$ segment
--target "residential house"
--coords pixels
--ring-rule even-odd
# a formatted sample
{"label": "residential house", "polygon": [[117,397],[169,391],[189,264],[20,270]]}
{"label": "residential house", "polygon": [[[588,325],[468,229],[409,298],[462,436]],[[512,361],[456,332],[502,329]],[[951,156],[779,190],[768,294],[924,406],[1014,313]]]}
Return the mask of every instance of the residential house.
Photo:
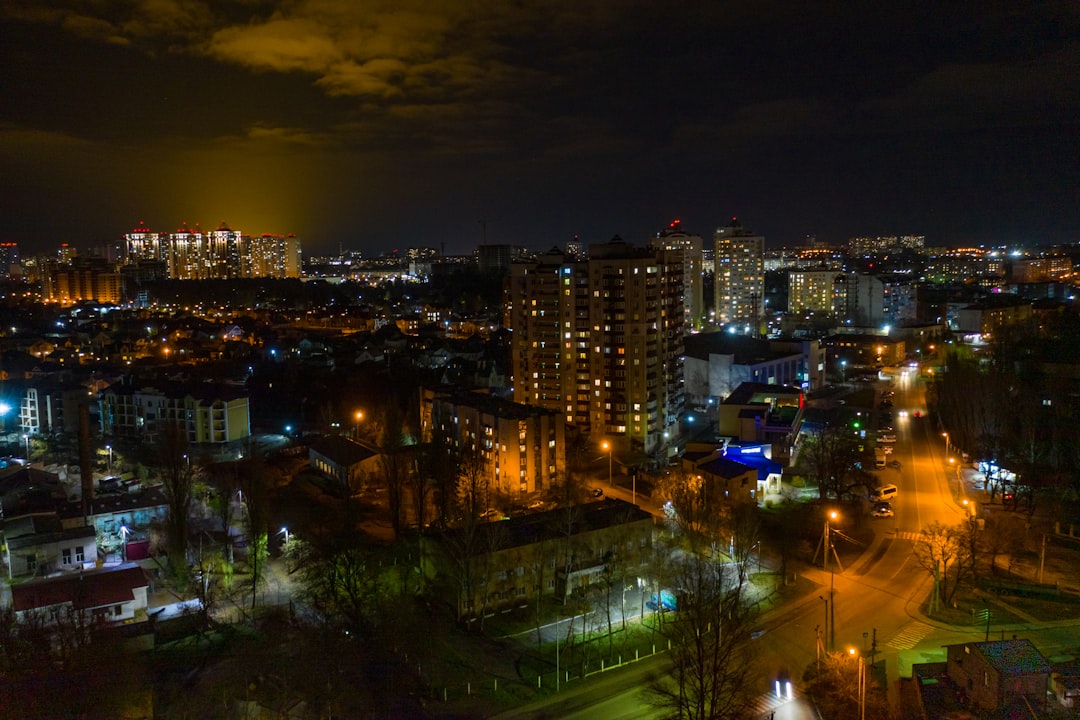
{"label": "residential house", "polygon": [[551,597],[560,602],[606,590],[611,582],[616,593],[629,584],[638,583],[638,576],[651,554],[653,519],[647,511],[621,500],[609,498],[600,501],[489,522],[465,521],[460,527],[423,536],[426,575],[434,580],[440,578],[456,588],[456,612],[460,619],[475,618],[498,609],[535,601],[538,596]]}
{"label": "residential house", "polygon": [[97,563],[96,531],[93,526],[81,525],[65,528],[56,512],[46,512],[6,518],[3,526],[5,558],[8,568],[8,578],[48,574],[57,571],[91,568]]}
{"label": "residential house", "polygon": [[334,435],[323,438],[310,446],[309,455],[311,466],[320,473],[338,482],[342,488],[353,494],[363,489],[366,479],[379,471],[378,461],[380,456],[377,450],[343,436]]}
{"label": "residential house", "polygon": [[1046,699],[1051,664],[1028,639],[1014,639],[987,642],[969,642],[945,646],[947,658],[947,673],[962,693],[965,693],[973,708],[983,711],[993,711],[1015,702],[1028,703],[1039,709]]}
{"label": "residential house", "polygon": [[17,617],[22,618],[32,613],[40,613],[49,619],[61,617],[64,612],[84,613],[109,623],[129,622],[147,609],[147,593],[149,581],[143,569],[134,563],[113,567],[106,567],[18,584],[12,587],[12,601]]}

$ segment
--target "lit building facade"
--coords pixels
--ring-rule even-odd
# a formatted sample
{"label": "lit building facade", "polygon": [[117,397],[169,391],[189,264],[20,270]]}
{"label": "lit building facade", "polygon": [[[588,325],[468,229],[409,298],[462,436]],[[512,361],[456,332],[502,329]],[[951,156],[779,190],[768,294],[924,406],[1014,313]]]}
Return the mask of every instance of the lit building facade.
{"label": "lit building facade", "polygon": [[715,321],[722,325],[748,326],[751,334],[758,334],[763,311],[764,299],[764,237],[744,228],[734,217],[728,226],[717,229],[714,236],[715,310]]}
{"label": "lit building facade", "polygon": [[558,475],[565,471],[565,423],[562,413],[553,410],[510,402],[490,395],[453,388],[439,388],[422,390],[421,430],[424,438],[429,441],[435,433],[441,434],[456,452],[466,455],[472,454],[480,463],[492,498],[512,498],[550,489]]}
{"label": "lit building facade", "polygon": [[549,408],[565,414],[567,425],[586,434],[609,438],[627,448],[652,454],[665,445],[664,435],[679,416],[683,403],[682,355],[685,312],[683,302],[683,258],[679,251],[636,249],[617,238],[609,243],[591,245],[587,261],[575,262],[556,249],[530,263],[514,263],[508,290],[508,314],[514,335],[512,357],[515,402]]}
{"label": "lit building facade", "polygon": [[115,267],[103,259],[93,258],[74,258],[66,263],[50,261],[44,264],[42,276],[43,294],[46,300],[66,305],[85,300],[91,300],[103,303],[119,303],[121,299],[121,278]]}
{"label": "lit building facade", "polygon": [[703,239],[698,235],[688,233],[682,229],[680,220],[674,220],[654,238],[650,239],[650,246],[657,249],[682,252],[683,262],[683,284],[684,326],[687,331],[700,331],[704,323],[703,278]]}
{"label": "lit building facade", "polygon": [[302,262],[300,240],[294,235],[269,234],[249,236],[233,229],[223,222],[214,231],[204,232],[197,225],[190,227],[185,223],[173,233],[153,232],[142,222],[123,237],[125,266],[138,266],[164,263],[169,278],[187,280],[271,277],[276,278],[299,278]]}
{"label": "lit building facade", "polygon": [[125,383],[116,383],[99,394],[101,429],[104,436],[143,437],[155,438],[166,424],[178,424],[186,431],[188,442],[193,444],[204,443],[221,444],[250,437],[250,418],[248,396],[231,388],[191,387],[169,385],[138,387]]}

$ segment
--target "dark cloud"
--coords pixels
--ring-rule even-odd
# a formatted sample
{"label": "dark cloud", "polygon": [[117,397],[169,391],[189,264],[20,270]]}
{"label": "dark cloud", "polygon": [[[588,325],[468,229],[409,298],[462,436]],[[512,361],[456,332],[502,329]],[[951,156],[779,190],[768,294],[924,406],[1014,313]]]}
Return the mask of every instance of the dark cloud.
{"label": "dark cloud", "polygon": [[[701,232],[736,212],[775,240],[792,241],[811,231],[838,238],[875,229],[1005,240],[1029,228],[1045,228],[1047,240],[1075,237],[1080,169],[1080,7],[1073,3],[828,4],[795,2],[526,1],[322,0],[137,0],[119,4],[96,0],[11,0],[0,7],[0,59],[10,76],[9,99],[0,113],[0,155],[3,193],[0,236],[33,244],[106,236],[133,222],[133,206],[154,207],[160,222],[226,215],[234,225],[300,233],[317,249],[352,243],[382,248],[402,232],[421,244],[440,239],[458,250],[475,241],[477,217],[495,218],[508,240],[544,246],[577,230],[641,238],[676,214],[697,218]],[[85,218],[42,218],[45,191],[56,193],[59,176],[73,181],[66,193],[108,194],[108,201],[77,200]],[[1022,184],[995,157],[1023,168]]]}

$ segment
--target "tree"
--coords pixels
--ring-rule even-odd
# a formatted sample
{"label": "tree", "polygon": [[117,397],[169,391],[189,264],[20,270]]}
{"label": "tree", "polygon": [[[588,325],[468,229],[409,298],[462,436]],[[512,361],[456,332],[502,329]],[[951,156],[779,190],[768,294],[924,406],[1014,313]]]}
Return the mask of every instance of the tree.
{"label": "tree", "polygon": [[876,681],[865,662],[860,663],[859,657],[846,653],[828,653],[821,661],[819,668],[817,663],[811,665],[805,676],[807,693],[812,696],[822,716],[830,718],[860,718],[859,671],[865,672],[866,686],[864,697],[865,719],[870,720],[889,720],[892,716],[886,693]]}
{"label": "tree", "polygon": [[194,501],[193,484],[194,475],[188,455],[187,431],[181,423],[165,422],[161,428],[159,448],[163,489],[169,513],[166,522],[166,546],[173,576],[185,582],[188,575],[187,555],[189,523]]}
{"label": "tree", "polygon": [[933,576],[934,584],[928,611],[932,613],[939,609],[941,601],[950,602],[961,579],[957,568],[957,583],[953,585],[950,593],[949,573],[953,563],[959,557],[961,550],[958,529],[935,522],[925,528],[915,543],[914,552],[917,562]]}
{"label": "tree", "polygon": [[269,519],[268,492],[265,469],[261,455],[256,452],[246,452],[244,462],[240,470],[240,489],[245,499],[248,548],[248,563],[251,574],[251,607],[253,611],[257,601],[257,590],[263,579],[264,568],[269,556]]}
{"label": "tree", "polygon": [[387,495],[391,524],[395,537],[399,537],[403,526],[403,513],[405,505],[405,490],[409,479],[410,469],[409,458],[406,453],[405,433],[401,418],[394,405],[390,403],[385,412],[381,442],[381,466],[387,486]]}
{"label": "tree", "polygon": [[749,716],[753,682],[757,672],[755,654],[750,639],[751,612],[742,600],[741,588],[733,572],[722,563],[693,552],[682,552],[671,555],[665,581],[676,593],[678,612],[664,626],[663,634],[671,643],[672,666],[669,678],[662,678],[650,685],[648,695],[650,703],[666,712],[666,717],[690,720],[736,720]]}
{"label": "tree", "polygon": [[858,447],[857,438],[852,428],[834,418],[827,424],[808,434],[799,453],[799,464],[809,478],[818,485],[821,498],[840,498],[851,490],[853,486],[863,482],[862,476],[853,481],[851,474],[858,456]]}

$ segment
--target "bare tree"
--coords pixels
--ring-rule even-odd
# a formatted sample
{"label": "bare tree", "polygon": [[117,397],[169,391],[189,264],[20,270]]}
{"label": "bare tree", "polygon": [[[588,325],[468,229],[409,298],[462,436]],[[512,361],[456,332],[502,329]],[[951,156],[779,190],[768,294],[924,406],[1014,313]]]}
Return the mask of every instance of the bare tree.
{"label": "bare tree", "polygon": [[395,537],[400,536],[404,521],[405,493],[411,471],[409,458],[406,453],[406,438],[402,418],[393,405],[389,405],[385,413],[381,443],[381,462],[383,474],[387,485],[387,495],[391,524]]}
{"label": "bare tree", "polygon": [[193,485],[194,475],[188,454],[188,441],[186,429],[179,423],[166,423],[161,427],[159,447],[163,489],[169,511],[166,523],[166,545],[172,574],[182,581],[186,580],[188,573],[187,555],[189,526],[194,500]]}
{"label": "bare tree", "polygon": [[855,486],[863,483],[864,477],[853,475],[853,471],[858,455],[858,447],[857,436],[851,427],[834,419],[826,425],[808,434],[799,454],[799,464],[809,478],[818,485],[821,498],[840,498]]}
{"label": "bare tree", "polygon": [[[861,664],[858,657],[843,653],[829,653],[822,660],[819,667],[813,664],[807,675],[807,691],[813,698],[822,716],[837,718],[855,718],[861,715],[869,720],[889,720],[893,717],[885,691],[879,686],[864,660]],[[859,671],[865,673],[866,684],[860,709]]]}
{"label": "bare tree", "polygon": [[935,612],[940,606],[941,601],[950,602],[956,590],[955,585],[949,590],[949,572],[961,551],[961,545],[956,527],[951,527],[935,522],[924,529],[915,544],[913,552],[919,564],[933,576],[934,583],[928,612]]}
{"label": "bare tree", "polygon": [[724,564],[694,552],[677,552],[668,561],[667,581],[675,592],[678,611],[674,619],[665,624],[663,633],[671,642],[672,666],[669,677],[654,682],[649,689],[649,702],[666,712],[666,717],[690,720],[734,720],[747,717],[750,712],[752,678],[757,674],[756,659],[750,639],[751,613],[743,601],[737,578]]}

